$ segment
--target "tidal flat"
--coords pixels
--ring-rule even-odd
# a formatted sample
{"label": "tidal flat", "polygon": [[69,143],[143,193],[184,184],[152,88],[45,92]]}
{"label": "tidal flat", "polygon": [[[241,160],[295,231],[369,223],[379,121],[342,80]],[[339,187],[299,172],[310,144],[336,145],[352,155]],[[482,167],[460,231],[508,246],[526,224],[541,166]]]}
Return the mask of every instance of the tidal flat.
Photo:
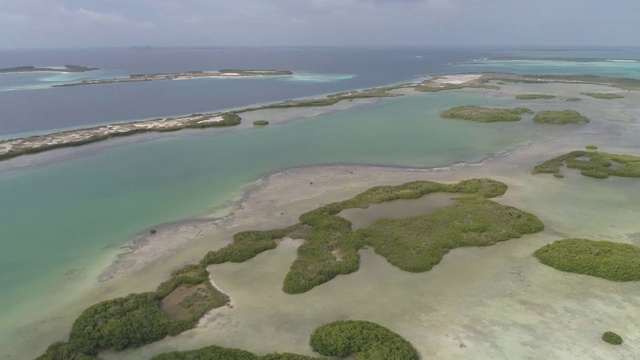
{"label": "tidal flat", "polygon": [[[640,283],[619,284],[556,271],[541,264],[531,255],[538,248],[563,237],[585,237],[630,243],[640,241],[636,215],[640,209],[640,184],[634,179],[608,179],[604,182],[569,173],[564,181],[529,175],[531,166],[547,159],[552,151],[558,154],[593,143],[606,152],[638,154],[637,96],[632,92],[623,99],[608,101],[606,107],[589,99],[571,106],[594,120],[584,127],[549,131],[531,123],[519,124],[531,132],[516,144],[507,146],[509,151],[471,159],[469,164],[423,169],[346,165],[300,167],[276,172],[264,178],[231,208],[233,212],[189,241],[138,268],[127,270],[110,280],[96,284],[89,279],[76,285],[73,299],[67,300],[48,315],[38,313],[38,321],[24,318],[23,334],[30,334],[15,347],[22,354],[37,355],[54,339],[64,339],[66,329],[81,309],[97,301],[155,287],[172,270],[185,263],[198,260],[206,251],[226,245],[237,230],[277,228],[295,223],[299,214],[330,202],[345,199],[372,186],[418,180],[452,182],[475,177],[489,177],[509,184],[509,191],[495,201],[536,214],[546,224],[546,231],[484,248],[466,248],[453,250],[429,272],[411,275],[392,266],[371,250],[362,250],[360,271],[339,277],[304,294],[286,295],[280,289],[300,241],[288,240],[275,249],[244,263],[209,266],[214,283],[232,298],[233,308],[218,309],[201,320],[198,328],[135,350],[101,356],[110,359],[142,359],[167,351],[196,348],[213,344],[242,348],[260,354],[278,351],[312,355],[307,340],[312,329],[333,320],[354,319],[374,321],[402,335],[419,350],[423,358],[483,359],[555,357],[568,359],[601,358],[631,358],[640,348],[631,342],[613,349],[599,339],[603,331],[612,330],[629,339],[640,336],[640,327],[628,320],[640,316],[640,302],[635,296],[640,289]],[[516,92],[565,93],[571,84],[508,84],[500,91],[462,90],[462,94],[481,94],[479,102],[507,104]],[[568,105],[560,98],[530,105],[539,110]],[[574,89],[562,96],[575,96],[586,90]],[[576,85],[594,92],[601,86]],[[458,105],[468,103],[469,97],[463,97]],[[155,246],[152,240],[141,249]],[[431,94],[408,94],[417,97]],[[487,124],[470,124],[476,128]]]}

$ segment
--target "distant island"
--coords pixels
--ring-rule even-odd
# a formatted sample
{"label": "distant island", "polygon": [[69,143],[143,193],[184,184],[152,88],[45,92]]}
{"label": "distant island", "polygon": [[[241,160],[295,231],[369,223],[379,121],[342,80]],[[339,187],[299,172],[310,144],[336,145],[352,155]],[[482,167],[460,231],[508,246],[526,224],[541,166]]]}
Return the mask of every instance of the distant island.
{"label": "distant island", "polygon": [[53,87],[60,87],[103,84],[116,83],[142,82],[149,81],[176,80],[186,80],[212,78],[228,78],[251,77],[280,76],[286,76],[293,75],[293,71],[283,70],[251,70],[225,69],[213,72],[203,71],[191,71],[175,73],[141,74],[133,74],[128,77],[121,78],[101,79],[84,80],[80,82],[56,85]]}
{"label": "distant island", "polygon": [[0,74],[13,73],[39,72],[47,72],[70,73],[79,73],[92,71],[100,69],[98,68],[90,67],[78,65],[64,65],[64,67],[47,67],[25,66],[14,67],[4,68],[0,69]]}

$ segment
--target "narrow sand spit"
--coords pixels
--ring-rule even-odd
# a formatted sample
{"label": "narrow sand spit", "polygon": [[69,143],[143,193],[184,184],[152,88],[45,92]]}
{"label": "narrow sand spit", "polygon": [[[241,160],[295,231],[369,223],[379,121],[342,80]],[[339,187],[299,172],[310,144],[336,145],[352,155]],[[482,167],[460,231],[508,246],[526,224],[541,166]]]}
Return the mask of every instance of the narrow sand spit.
{"label": "narrow sand spit", "polygon": [[480,74],[459,74],[457,75],[453,75],[439,76],[430,80],[433,82],[441,84],[453,84],[457,85],[480,79],[483,76]]}

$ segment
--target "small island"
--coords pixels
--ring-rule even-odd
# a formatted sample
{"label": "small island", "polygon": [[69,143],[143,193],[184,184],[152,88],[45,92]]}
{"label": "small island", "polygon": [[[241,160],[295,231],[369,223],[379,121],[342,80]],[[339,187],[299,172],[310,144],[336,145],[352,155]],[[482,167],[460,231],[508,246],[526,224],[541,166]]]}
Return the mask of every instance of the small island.
{"label": "small island", "polygon": [[616,93],[599,93],[587,92],[589,93],[584,93],[584,95],[594,98],[599,99],[607,99],[607,100],[624,98],[624,96]]}
{"label": "small island", "polygon": [[257,120],[253,122],[253,125],[256,126],[265,126],[269,124],[269,121],[265,120]]}
{"label": "small island", "polygon": [[[557,175],[561,173],[560,168],[566,165],[567,168],[577,169],[581,170],[582,175],[604,180],[610,176],[629,177],[636,178],[640,177],[640,157],[629,155],[612,154],[604,152],[590,151],[572,151],[572,152],[556,157],[534,167],[532,171],[533,175],[544,173]],[[591,144],[589,148],[594,148]]]}
{"label": "small island", "polygon": [[95,85],[117,83],[144,82],[151,81],[178,80],[208,79],[211,78],[236,78],[257,77],[280,76],[288,76],[293,75],[293,72],[285,70],[248,70],[224,69],[216,72],[198,71],[191,71],[176,73],[146,74],[133,74],[128,77],[105,79],[91,79],[73,83],[54,85],[54,87],[63,87],[89,85]]}
{"label": "small island", "polygon": [[547,110],[538,112],[534,117],[533,121],[537,123],[554,124],[586,124],[590,120],[576,111],[570,110]]}
{"label": "small island", "polygon": [[595,241],[583,239],[573,238],[557,241],[538,249],[534,254],[542,263],[561,271],[592,276],[608,280],[621,282],[628,281],[640,281],[640,247],[627,244],[605,241]]}
{"label": "small island", "polygon": [[557,96],[545,94],[520,94],[515,97],[516,99],[521,100],[526,100],[545,99],[553,99]]}
{"label": "small island", "polygon": [[470,105],[454,107],[441,113],[441,117],[448,119],[457,119],[481,122],[508,122],[521,120],[521,114],[533,114],[533,110],[526,108],[498,108]]}
{"label": "small island", "polygon": [[[366,246],[374,248],[376,253],[386,258],[393,265],[407,272],[425,272],[436,266],[450,250],[465,246],[488,246],[527,234],[542,231],[544,227],[541,221],[533,215],[512,207],[501,205],[488,199],[504,194],[507,189],[506,184],[490,179],[472,179],[453,184],[443,184],[427,181],[418,181],[396,186],[381,186],[372,188],[348,200],[329,204],[301,215],[299,223],[290,227],[265,231],[248,231],[235,234],[233,243],[221,249],[207,253],[202,262],[208,265],[229,262],[244,262],[267,250],[275,248],[278,240],[286,236],[306,240],[298,251],[298,255],[284,281],[283,292],[291,294],[304,293],[331,280],[337,276],[353,273],[359,269],[358,250]],[[344,209],[366,208],[370,205],[397,200],[417,199],[437,192],[467,194],[454,200],[453,205],[443,207],[432,213],[408,218],[394,219],[379,219],[368,227],[353,231],[351,222],[338,214]],[[438,224],[448,224],[444,228]]]}
{"label": "small island", "polygon": [[5,68],[0,69],[0,74],[17,73],[46,72],[69,73],[79,73],[92,71],[99,70],[99,68],[90,67],[77,65],[64,65],[64,67],[44,67],[28,66],[24,66]]}

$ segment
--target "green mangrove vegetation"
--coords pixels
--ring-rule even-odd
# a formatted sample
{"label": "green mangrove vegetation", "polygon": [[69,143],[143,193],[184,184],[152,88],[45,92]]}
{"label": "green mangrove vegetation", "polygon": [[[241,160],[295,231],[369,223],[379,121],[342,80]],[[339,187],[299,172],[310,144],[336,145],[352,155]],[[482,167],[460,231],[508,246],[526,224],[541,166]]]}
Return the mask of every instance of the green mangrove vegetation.
{"label": "green mangrove vegetation", "polygon": [[640,177],[640,157],[629,155],[609,154],[611,153],[592,151],[573,151],[568,153],[554,158],[534,167],[532,171],[533,175],[544,173],[553,174],[559,174],[563,166],[574,169],[579,169],[582,175],[600,179],[605,179],[610,176],[629,177],[636,178]]}
{"label": "green mangrove vegetation", "polygon": [[454,107],[441,113],[441,117],[448,119],[457,119],[474,121],[479,122],[499,122],[520,121],[522,114],[534,114],[531,109],[519,107],[510,109],[508,108],[498,108],[470,105]]}
{"label": "green mangrove vegetation", "polygon": [[265,120],[257,120],[253,122],[253,125],[256,126],[264,126],[269,124],[269,121]]}
{"label": "green mangrove vegetation", "polygon": [[592,276],[614,281],[640,281],[640,247],[626,244],[604,241],[597,241],[574,238],[557,241],[538,249],[534,254],[542,263],[561,271]]}
{"label": "green mangrove vegetation", "polygon": [[609,100],[613,99],[617,99],[624,98],[624,96],[616,93],[600,93],[588,92],[586,93],[582,93],[585,95],[593,98],[600,99],[609,99]]}
{"label": "green mangrove vegetation", "polygon": [[589,122],[589,119],[582,115],[576,111],[570,110],[546,110],[539,112],[535,115],[533,120],[537,123],[554,124],[566,124],[575,123],[584,124]]}
{"label": "green mangrove vegetation", "polygon": [[343,358],[353,356],[359,360],[375,360],[379,359],[392,360],[418,360],[420,357],[416,349],[406,340],[399,335],[386,328],[374,323],[365,321],[337,321],[322,326],[316,329],[311,336],[310,344],[313,350],[322,355]]}
{"label": "green mangrove vegetation", "polygon": [[[54,344],[38,360],[59,359],[89,358],[102,350],[121,350],[139,346],[160,340],[167,336],[174,336],[195,326],[200,318],[212,309],[228,304],[229,298],[212,286],[206,268],[201,265],[188,265],[172,273],[170,279],[160,284],[154,292],[131,294],[125,297],[104,301],[87,308],[73,323],[68,342]],[[66,354],[69,356],[60,358],[58,354]]]}
{"label": "green mangrove vegetation", "polygon": [[[310,344],[314,352],[326,356],[344,358],[352,356],[359,360],[416,360],[420,359],[418,352],[411,344],[399,335],[380,325],[366,321],[336,321],[317,328],[310,336]],[[150,360],[286,360],[322,360],[327,358],[313,357],[288,353],[279,354],[277,353],[260,356],[240,349],[209,346],[200,349],[188,351],[167,353],[155,356]]]}
{"label": "green mangrove vegetation", "polygon": [[[418,181],[396,186],[380,186],[372,188],[348,200],[329,204],[301,215],[300,223],[284,229],[242,232],[235,235],[233,243],[219,250],[209,252],[202,261],[202,265],[245,261],[263,251],[274,248],[281,237],[288,236],[306,240],[298,249],[298,255],[285,278],[283,289],[286,293],[302,293],[329,281],[338,275],[353,273],[359,269],[358,250],[367,245],[374,247],[376,252],[386,257],[394,265],[406,271],[428,271],[450,250],[462,246],[486,246],[525,234],[541,231],[543,226],[539,219],[532,215],[511,207],[501,205],[486,199],[502,195],[508,187],[503,183],[488,179],[472,179],[453,184],[443,184],[427,181]],[[395,220],[381,219],[368,228],[352,231],[351,222],[337,215],[343,210],[350,208],[365,208],[372,204],[402,199],[416,199],[433,192],[445,192],[469,194],[469,196],[458,199],[456,204],[423,216]]]}
{"label": "green mangrove vegetation", "polygon": [[277,353],[259,356],[244,350],[233,348],[226,348],[214,345],[195,350],[170,352],[152,357],[150,360],[320,360],[325,358],[313,357],[288,353]]}
{"label": "green mangrove vegetation", "polygon": [[555,95],[543,94],[520,94],[515,97],[515,98],[519,100],[527,100],[546,99],[553,99],[557,97]]}
{"label": "green mangrove vegetation", "polygon": [[570,97],[572,98],[568,98],[563,101],[571,102],[575,102],[582,101],[582,99],[577,97]]}
{"label": "green mangrove vegetation", "polygon": [[604,332],[602,336],[602,340],[610,344],[615,345],[620,345],[624,342],[621,336],[613,332],[609,331],[605,332]]}
{"label": "green mangrove vegetation", "polygon": [[585,148],[589,150],[597,150],[598,148],[597,146],[593,145],[587,145]]}

